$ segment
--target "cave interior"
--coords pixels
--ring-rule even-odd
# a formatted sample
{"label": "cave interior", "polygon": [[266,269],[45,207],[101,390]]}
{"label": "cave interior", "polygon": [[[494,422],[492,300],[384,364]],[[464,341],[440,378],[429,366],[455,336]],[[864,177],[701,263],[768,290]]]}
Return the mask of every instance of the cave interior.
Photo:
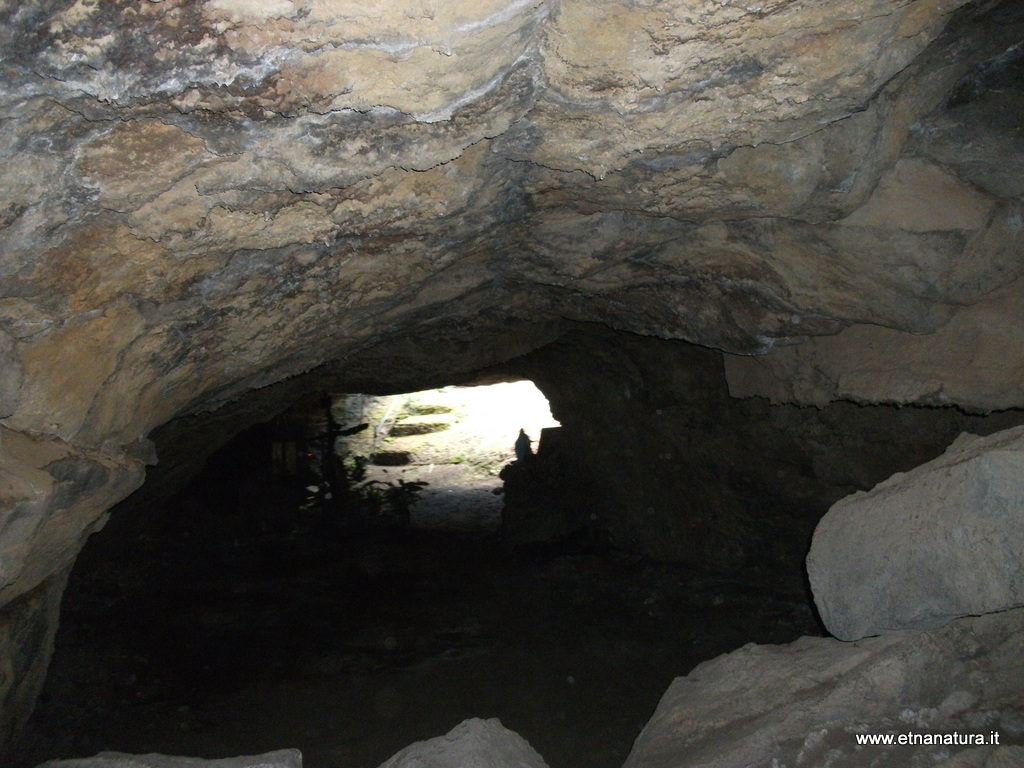
{"label": "cave interior", "polygon": [[[327,0],[79,3],[42,1],[0,5],[0,464],[0,751],[17,768],[109,750],[221,757],[299,746],[310,764],[374,768],[404,745],[440,734],[468,717],[495,717],[528,739],[554,768],[620,767],[669,683],[701,662],[742,647],[825,635],[804,568],[815,527],[835,503],[941,456],[960,434],[993,435],[1024,422],[1024,7],[1014,0],[841,2],[837,11],[794,0],[752,4],[544,2],[398,2],[371,18]],[[376,396],[533,381],[560,425],[534,437],[534,456],[495,467],[492,524],[447,529],[416,524],[419,489],[385,480],[361,496],[334,440],[354,425],[333,421],[331,405],[357,393]],[[297,467],[282,471],[281,425],[296,429]]]}
{"label": "cave interior", "polygon": [[312,374],[254,394],[208,414],[170,423],[152,435],[166,464],[150,467],[146,486],[112,509],[110,521],[84,547],[69,581],[50,677],[20,745],[16,765],[107,750],[221,757],[296,746],[311,765],[376,766],[403,746],[447,730],[467,717],[494,717],[528,738],[553,766],[620,766],[668,682],[707,659],[749,643],[781,643],[824,632],[808,591],[803,563],[814,525],[834,501],[936,457],[959,433],[989,434],[1024,422],[1018,408],[980,415],[949,407],[835,403],[819,408],[734,398],[727,391],[721,351],[585,326],[513,361],[471,375],[462,385],[529,379],[540,385],[561,424],[525,466],[512,461],[493,482],[504,490],[499,526],[425,529],[350,505],[310,510],[307,483],[323,483],[323,469],[282,479],[273,443],[291,437],[303,460],[325,435],[323,379]]}

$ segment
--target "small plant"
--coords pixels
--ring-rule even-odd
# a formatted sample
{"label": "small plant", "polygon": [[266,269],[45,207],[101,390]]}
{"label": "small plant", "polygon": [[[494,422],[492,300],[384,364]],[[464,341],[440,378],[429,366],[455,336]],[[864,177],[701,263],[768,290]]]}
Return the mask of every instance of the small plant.
{"label": "small plant", "polygon": [[385,498],[393,510],[403,514],[407,517],[412,508],[418,501],[424,487],[430,484],[425,481],[406,481],[399,478],[396,485],[389,483],[389,487],[385,491]]}
{"label": "small plant", "polygon": [[355,455],[349,465],[344,468],[347,470],[349,484],[354,485],[359,483],[366,479],[368,465],[370,464],[370,460],[367,456],[359,455]]}
{"label": "small plant", "polygon": [[406,526],[410,524],[412,507],[417,503],[424,487],[430,484],[425,481],[407,481],[402,478],[395,481],[387,481],[373,480],[363,485],[361,490],[371,512],[378,515],[390,515],[397,519],[399,523]]}

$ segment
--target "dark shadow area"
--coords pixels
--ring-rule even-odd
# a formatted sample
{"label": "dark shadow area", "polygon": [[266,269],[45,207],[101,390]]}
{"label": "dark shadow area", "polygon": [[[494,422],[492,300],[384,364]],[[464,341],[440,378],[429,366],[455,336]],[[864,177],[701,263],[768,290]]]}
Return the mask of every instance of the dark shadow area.
{"label": "dark shadow area", "polygon": [[[374,768],[413,741],[440,736],[466,718],[496,718],[528,740],[553,768],[618,768],[672,680],[704,661],[749,643],[783,643],[821,632],[810,602],[803,562],[815,523],[836,500],[939,456],[962,431],[986,435],[1022,422],[1024,411],[971,416],[956,409],[835,404],[818,410],[729,397],[720,354],[699,347],[591,330],[566,337],[491,374],[498,380],[536,380],[561,427],[535,432],[528,452],[509,429],[502,475],[471,486],[446,485],[441,462],[423,458],[418,433],[373,449],[404,462],[369,465],[369,451],[340,453],[334,438],[366,436],[379,419],[353,418],[294,381],[267,411],[269,392],[229,410],[171,423],[154,436],[163,461],[84,549],[70,578],[48,682],[11,766],[30,768],[49,758],[84,757],[105,750],[218,758],[296,746],[310,768]],[[437,410],[419,408],[410,423],[440,421]],[[260,409],[278,416],[243,431]]]}
{"label": "dark shadow area", "polygon": [[553,768],[611,768],[619,766],[671,680],[701,661],[749,642],[785,642],[817,630],[803,594],[782,588],[770,573],[715,579],[672,564],[658,564],[606,548],[598,554],[579,542],[539,549],[512,548],[495,532],[378,525],[327,526],[303,523],[299,494],[265,460],[272,433],[257,427],[214,456],[199,479],[165,506],[144,515],[116,511],[106,529],[92,537],[78,561],[65,597],[57,648],[44,694],[13,762],[14,768],[27,768],[50,758],[92,755],[106,749],[136,753],[158,752],[215,758],[287,747],[301,748],[307,766],[375,767],[408,743],[444,733],[466,717],[496,717],[529,740]]}

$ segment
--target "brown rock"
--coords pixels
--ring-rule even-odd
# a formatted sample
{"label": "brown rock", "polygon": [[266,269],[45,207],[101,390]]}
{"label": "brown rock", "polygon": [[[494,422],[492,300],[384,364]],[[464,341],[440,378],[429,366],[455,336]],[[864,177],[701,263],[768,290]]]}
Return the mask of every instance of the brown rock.
{"label": "brown rock", "polygon": [[[924,768],[978,743],[964,740],[1016,733],[1023,612],[1019,610],[953,622],[939,631],[902,633],[850,643],[824,638],[803,638],[786,646],[748,646],[705,663],[672,683],[633,748],[623,768],[664,768],[693,765],[727,768],[743,765],[827,765],[853,768],[874,762],[895,768]],[[962,752],[950,761],[951,765],[1002,765],[1019,755],[1020,747],[988,747]],[[959,744],[861,745],[857,739],[866,735],[961,736]]]}
{"label": "brown rock", "polygon": [[957,617],[1003,611],[1024,605],[1024,579],[1020,565],[1024,557],[1024,540],[1020,525],[1020,511],[1024,506],[1024,491],[1019,482],[1024,473],[1024,429],[1019,427],[982,438],[963,434],[942,456],[907,473],[896,474],[871,490],[840,499],[818,523],[807,559],[808,576],[823,623],[832,634],[844,641],[909,629],[933,629]]}

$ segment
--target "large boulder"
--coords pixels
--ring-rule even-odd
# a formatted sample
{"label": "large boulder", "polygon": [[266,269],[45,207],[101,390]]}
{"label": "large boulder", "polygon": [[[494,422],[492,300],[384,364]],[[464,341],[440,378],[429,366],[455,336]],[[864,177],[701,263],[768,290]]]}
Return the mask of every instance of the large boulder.
{"label": "large boulder", "polygon": [[1024,606],[1024,427],[1016,427],[984,438],[963,434],[938,458],[911,471],[895,475],[868,492],[857,493],[837,502],[818,524],[806,562],[814,598],[824,624],[835,637],[849,640],[901,630],[936,628],[957,617],[989,613]]}
{"label": "large boulder", "polygon": [[941,763],[937,768],[1019,768],[1024,762],[1024,747],[1016,746],[990,746],[971,749],[959,754],[952,758]]}
{"label": "large boulder", "polygon": [[259,755],[233,757],[209,760],[198,758],[169,756],[158,754],[136,755],[114,752],[104,752],[90,758],[48,761],[38,768],[302,768],[302,756],[298,749],[285,749]]}
{"label": "large boulder", "polygon": [[485,720],[475,718],[464,721],[443,736],[415,743],[403,749],[379,767],[384,768],[548,768],[543,759],[526,740],[514,732],[507,729],[495,718]]}
{"label": "large boulder", "polygon": [[[933,631],[899,633],[848,644],[831,638],[802,638],[786,646],[748,646],[704,663],[671,684],[634,746],[623,768],[734,768],[738,766],[803,766],[912,768],[1021,765],[1021,748],[1004,746],[1024,736],[1024,609],[959,620]],[[870,736],[882,741],[892,738],[893,744],[871,744]]]}
{"label": "large boulder", "polygon": [[725,355],[725,367],[730,393],[735,397],[764,397],[772,402],[823,406],[831,402],[846,400],[864,403],[913,403],[930,406],[955,404],[969,411],[985,412],[1016,407],[1024,397],[1024,381],[1019,375],[1024,359],[1024,280],[1018,280],[973,304],[958,308],[947,324],[931,334],[915,334],[876,325],[853,325],[833,336],[813,338],[802,344],[779,347],[759,357]]}

